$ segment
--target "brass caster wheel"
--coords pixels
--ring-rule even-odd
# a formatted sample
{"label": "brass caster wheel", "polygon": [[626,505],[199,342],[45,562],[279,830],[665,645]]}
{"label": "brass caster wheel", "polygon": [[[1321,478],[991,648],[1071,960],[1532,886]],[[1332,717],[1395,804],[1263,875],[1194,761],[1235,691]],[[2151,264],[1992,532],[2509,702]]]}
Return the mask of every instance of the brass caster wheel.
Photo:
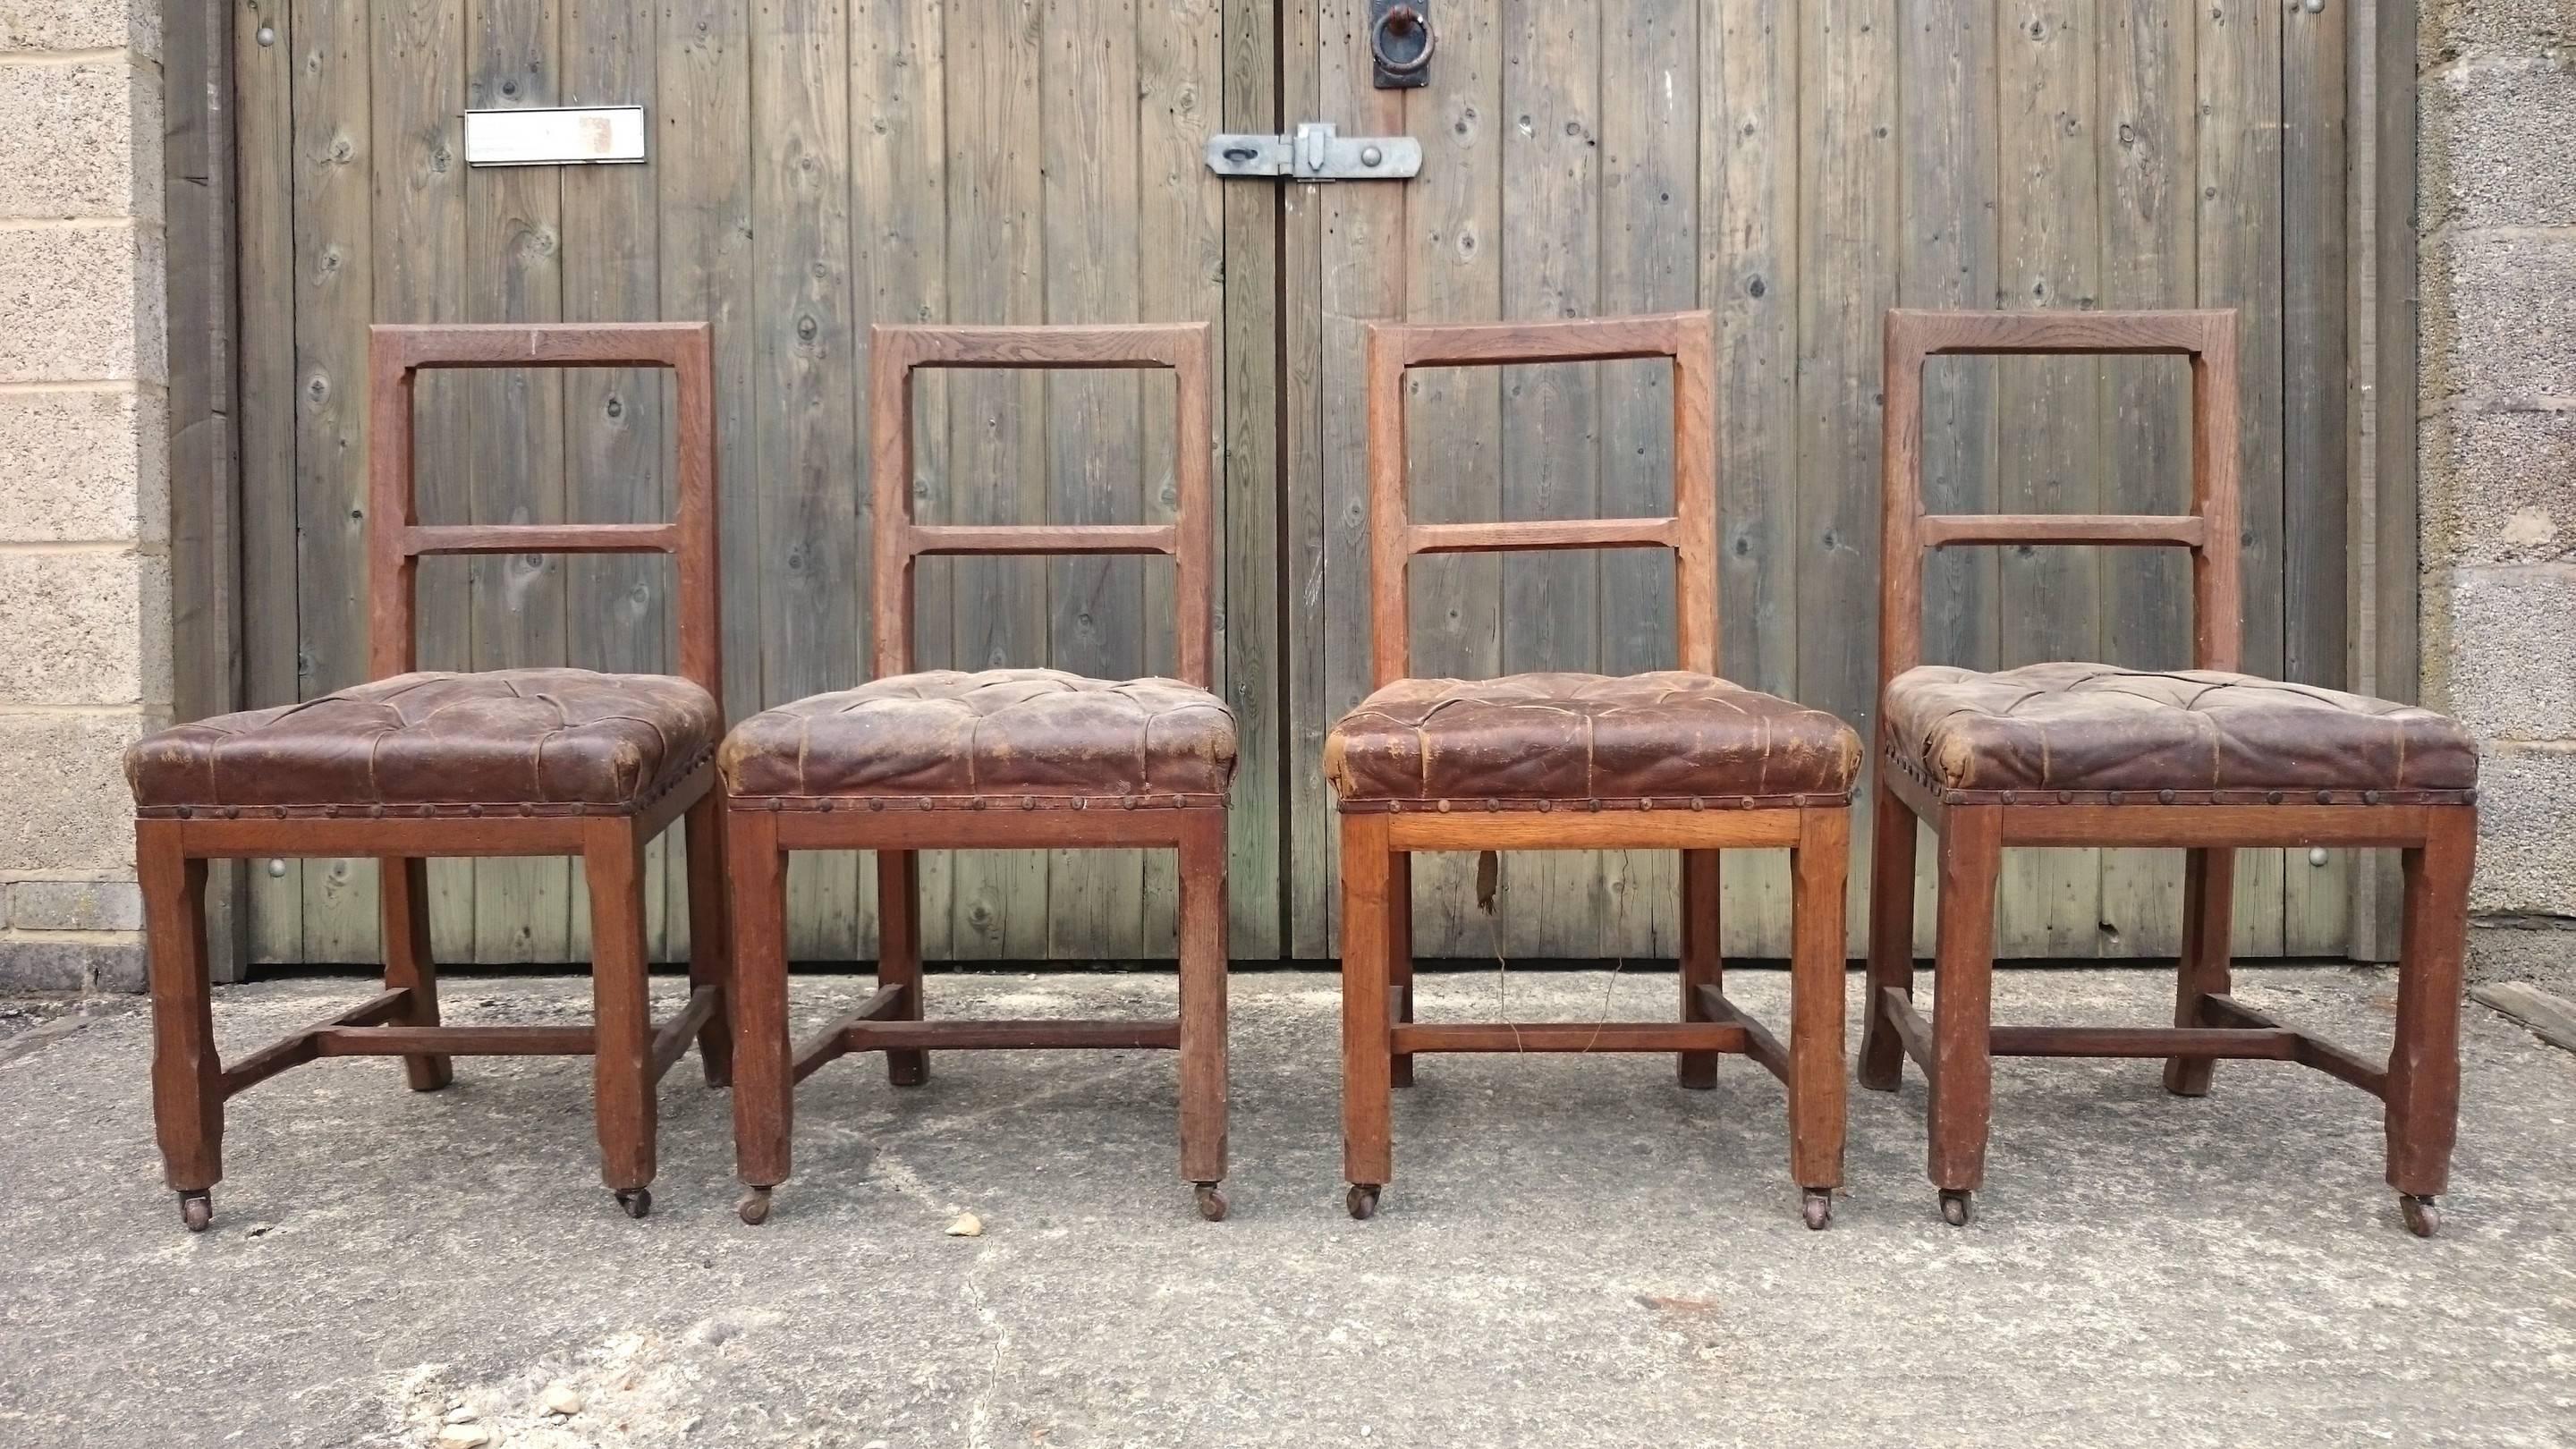
{"label": "brass caster wheel", "polygon": [[1803,1192],[1802,1214],[1806,1227],[1811,1230],[1823,1230],[1831,1219],[1831,1195],[1829,1189],[1809,1188]]}
{"label": "brass caster wheel", "polygon": [[1204,1220],[1212,1222],[1225,1221],[1229,1211],[1229,1202],[1216,1182],[1195,1183],[1195,1195],[1197,1210]]}
{"label": "brass caster wheel", "polygon": [[648,1188],[640,1188],[615,1191],[615,1197],[620,1207],[631,1219],[642,1220],[651,1212],[652,1198]]}
{"label": "brass caster wheel", "polygon": [[210,1193],[205,1191],[179,1193],[180,1216],[188,1231],[192,1233],[202,1233],[208,1230],[212,1221]]}
{"label": "brass caster wheel", "polygon": [[2435,1199],[2428,1195],[2400,1194],[2401,1212],[2408,1230],[2418,1238],[2431,1238],[2437,1234],[2441,1225],[2441,1216]]}
{"label": "brass caster wheel", "polygon": [[1352,1184],[1348,1190],[1346,1197],[1346,1208],[1352,1219],[1365,1221],[1373,1217],[1377,1209],[1382,1188],[1380,1184]]}
{"label": "brass caster wheel", "polygon": [[1945,1222],[1954,1227],[1966,1226],[1970,1216],[1970,1192],[1966,1190],[1945,1189],[1940,1192],[1940,1211]]}
{"label": "brass caster wheel", "polygon": [[769,1220],[772,1208],[772,1187],[752,1187],[739,1202],[736,1210],[740,1219],[745,1225],[758,1226]]}

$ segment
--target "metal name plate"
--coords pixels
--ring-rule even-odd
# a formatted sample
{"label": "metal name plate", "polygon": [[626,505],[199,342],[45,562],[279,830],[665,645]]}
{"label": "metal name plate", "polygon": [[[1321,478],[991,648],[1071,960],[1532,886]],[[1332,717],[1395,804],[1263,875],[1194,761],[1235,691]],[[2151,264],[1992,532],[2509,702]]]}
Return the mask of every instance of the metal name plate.
{"label": "metal name plate", "polygon": [[464,147],[469,167],[641,163],[645,158],[645,109],[641,106],[470,110],[464,113]]}

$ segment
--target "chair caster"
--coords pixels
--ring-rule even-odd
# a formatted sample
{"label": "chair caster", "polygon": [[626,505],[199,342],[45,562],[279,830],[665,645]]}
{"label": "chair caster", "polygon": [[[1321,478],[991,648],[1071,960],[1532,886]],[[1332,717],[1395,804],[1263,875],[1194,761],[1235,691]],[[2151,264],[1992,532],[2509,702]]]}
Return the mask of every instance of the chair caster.
{"label": "chair caster", "polygon": [[640,1220],[646,1218],[651,1211],[652,1199],[649,1189],[640,1188],[615,1190],[616,1200],[623,1211],[632,1219]]}
{"label": "chair caster", "polygon": [[1959,1227],[1966,1225],[1970,1217],[1970,1191],[1962,1189],[1943,1189],[1940,1193],[1940,1209],[1942,1217],[1950,1226]]}
{"label": "chair caster", "polygon": [[2435,1198],[2429,1195],[2400,1194],[2399,1199],[2402,1214],[2408,1230],[2418,1238],[2431,1238],[2437,1234],[2441,1225],[2441,1216]]}
{"label": "chair caster", "polygon": [[180,1192],[179,1197],[180,1216],[187,1230],[192,1233],[204,1233],[212,1223],[210,1192],[201,1190],[192,1192]]}
{"label": "chair caster", "polygon": [[737,1215],[745,1225],[758,1226],[770,1219],[773,1188],[764,1186],[750,1188],[737,1204]]}
{"label": "chair caster", "polygon": [[1831,1216],[1831,1189],[1819,1188],[1808,1188],[1803,1191],[1802,1214],[1806,1227],[1811,1230],[1822,1230],[1829,1224]]}
{"label": "chair caster", "polygon": [[1351,1184],[1346,1195],[1346,1208],[1352,1219],[1366,1221],[1376,1214],[1382,1188],[1381,1184]]}
{"label": "chair caster", "polygon": [[1220,1222],[1226,1219],[1230,1206],[1228,1200],[1216,1182],[1201,1182],[1194,1185],[1197,1211],[1204,1220],[1211,1222]]}

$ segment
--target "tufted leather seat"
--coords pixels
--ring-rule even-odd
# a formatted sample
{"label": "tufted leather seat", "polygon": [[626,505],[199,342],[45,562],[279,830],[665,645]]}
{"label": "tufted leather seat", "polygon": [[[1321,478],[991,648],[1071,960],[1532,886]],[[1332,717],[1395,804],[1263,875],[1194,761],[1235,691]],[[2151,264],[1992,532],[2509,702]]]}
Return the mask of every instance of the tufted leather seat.
{"label": "tufted leather seat", "polygon": [[2139,672],[2096,663],[2058,662],[1989,673],[1939,666],[1916,667],[1898,676],[1886,690],[1886,735],[1900,762],[1940,788],[1977,791],[2018,790],[2248,792],[2460,791],[2475,787],[2479,759],[2472,738],[2453,721],[2422,708],[2310,686],[2218,671]]}
{"label": "tufted leather seat", "polygon": [[1207,691],[1165,677],[1109,682],[1050,669],[1020,668],[974,672],[930,671],[887,677],[853,689],[809,697],[747,718],[727,737],[718,759],[729,792],[744,797],[953,797],[967,801],[990,795],[1115,799],[1167,794],[1222,797],[1228,787],[1236,757],[1236,724],[1226,704]]}
{"label": "tufted leather seat", "polygon": [[140,740],[126,751],[125,770],[140,812],[149,816],[205,807],[279,807],[548,805],[579,811],[620,812],[654,797],[696,768],[716,743],[719,707],[704,689],[685,679],[548,668],[462,673],[411,673],[353,686],[301,704],[223,715],[166,729]]}
{"label": "tufted leather seat", "polygon": [[1345,807],[1402,800],[1591,801],[1687,805],[1706,798],[1847,797],[1857,772],[1861,749],[1854,731],[1833,716],[1701,673],[1666,671],[1619,677],[1579,673],[1531,673],[1486,680],[1404,679],[1373,692],[1332,728],[1324,748],[1325,771]]}

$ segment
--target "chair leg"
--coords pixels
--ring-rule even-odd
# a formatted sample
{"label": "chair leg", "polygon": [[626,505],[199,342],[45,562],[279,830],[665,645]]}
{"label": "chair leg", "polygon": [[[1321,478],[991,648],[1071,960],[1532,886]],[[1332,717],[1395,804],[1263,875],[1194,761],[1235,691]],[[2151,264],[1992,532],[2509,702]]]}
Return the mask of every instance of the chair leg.
{"label": "chair leg", "polygon": [[[1412,913],[1411,858],[1407,852],[1391,852],[1388,858],[1387,913],[1387,965],[1392,1020],[1410,1024],[1414,1019],[1414,943]],[[1414,1085],[1414,1056],[1410,1053],[1390,1053],[1390,1085],[1404,1089]]]}
{"label": "chair leg", "polygon": [[[388,988],[403,988],[409,993],[400,1021],[407,1026],[434,1027],[440,1024],[437,975],[431,945],[426,860],[418,857],[379,858],[381,943],[384,957],[384,981]],[[453,1083],[452,1058],[443,1054],[417,1054],[404,1057],[409,1086],[415,1091],[439,1090]]]}
{"label": "chair leg", "polygon": [[642,843],[631,817],[599,817],[587,825],[583,852],[592,916],[594,1013],[594,1086],[602,1176],[631,1216],[643,1217],[650,1209],[649,1185],[656,1168],[656,1111],[653,1046],[642,888]]}
{"label": "chair leg", "polygon": [[[1685,1024],[1710,1020],[1701,1003],[1698,987],[1722,988],[1722,964],[1720,948],[1720,852],[1715,850],[1686,850],[1681,853],[1681,915],[1679,936],[1680,1018]],[[1678,1086],[1693,1090],[1712,1090],[1716,1085],[1720,1053],[1704,1051],[1687,1051],[1676,1054]]]}
{"label": "chair leg", "polygon": [[[2187,851],[2182,948],[2177,975],[2175,1026],[2203,1026],[2203,999],[2229,992],[2235,852],[2228,848],[2200,848]],[[2217,1061],[2211,1057],[2175,1057],[2167,1060],[2164,1076],[2165,1089],[2176,1095],[2198,1098],[2209,1091]]]}
{"label": "chair leg", "polygon": [[744,1221],[756,1225],[768,1218],[771,1190],[790,1176],[794,1086],[788,1034],[785,879],[785,859],[778,845],[775,815],[748,811],[728,819],[724,831],[730,900],[730,1002],[734,1035],[732,1089],[738,1175],[749,1189],[738,1210]]}
{"label": "chair leg", "polygon": [[1227,980],[1226,819],[1222,813],[1209,812],[1186,823],[1179,851],[1179,1042],[1181,1177],[1198,1186],[1200,1211],[1211,1220],[1223,1219],[1227,1204],[1217,1188],[1227,1170]]}
{"label": "chair leg", "polygon": [[2403,853],[2404,900],[2396,1027],[2386,1085],[2387,1182],[2399,1192],[2409,1228],[2421,1236],[2430,1236],[2440,1223],[2431,1200],[2445,1190],[2455,1137],[2460,1084],[2459,1035],[2468,892],[2476,843],[2476,817],[2472,807],[2436,809],[2424,845]]}
{"label": "chair leg", "polygon": [[1858,1078],[1863,1087],[1892,1092],[1900,1083],[1905,1056],[1902,1043],[1886,1013],[1884,992],[1892,987],[1910,998],[1914,987],[1913,929],[1916,900],[1917,821],[1909,806],[1882,782],[1875,791],[1869,912],[1868,963],[1863,1008],[1864,1029]]}
{"label": "chair leg", "polygon": [[1351,1185],[1346,1204],[1354,1218],[1373,1215],[1381,1188],[1391,1179],[1391,1061],[1388,1006],[1389,906],[1393,867],[1385,816],[1355,813],[1341,817],[1342,937],[1343,1110],[1345,1175]]}
{"label": "chair leg", "polygon": [[[878,878],[880,939],[878,977],[879,987],[898,986],[905,988],[904,999],[894,1019],[918,1021],[924,1019],[923,982],[920,940],[918,866],[916,853],[908,851],[878,851],[876,858]],[[928,1052],[915,1049],[886,1051],[889,1082],[897,1086],[922,1085],[928,1078]]]}
{"label": "chair leg", "polygon": [[1929,1100],[1929,1176],[1941,1195],[1944,1216],[1955,1225],[1967,1221],[1969,1195],[1981,1184],[1991,1108],[1991,994],[1996,886],[2000,863],[2000,806],[1954,806],[1945,813],[1938,839],[1939,889],[1935,960],[1935,1000]]}
{"label": "chair leg", "polygon": [[210,1188],[222,1178],[221,1145],[224,1123],[221,1063],[213,1037],[204,902],[206,863],[185,856],[176,822],[137,822],[138,881],[145,907],[154,1046],[151,1070],[155,1126],[168,1186],[178,1192],[183,1220],[191,1231],[203,1231],[211,1222]]}
{"label": "chair leg", "polygon": [[712,788],[688,810],[686,821],[687,891],[690,932],[689,975],[693,991],[710,987],[719,990],[718,1005],[696,1035],[706,1081],[711,1088],[728,1086],[732,1078],[730,932],[724,870],[725,811],[720,789]]}
{"label": "chair leg", "polygon": [[1808,1226],[1822,1229],[1830,1212],[1830,1192],[1842,1182],[1846,1113],[1844,1064],[1849,809],[1803,809],[1799,842],[1793,851],[1791,1064],[1789,1102],[1792,1174],[1805,1193]]}

